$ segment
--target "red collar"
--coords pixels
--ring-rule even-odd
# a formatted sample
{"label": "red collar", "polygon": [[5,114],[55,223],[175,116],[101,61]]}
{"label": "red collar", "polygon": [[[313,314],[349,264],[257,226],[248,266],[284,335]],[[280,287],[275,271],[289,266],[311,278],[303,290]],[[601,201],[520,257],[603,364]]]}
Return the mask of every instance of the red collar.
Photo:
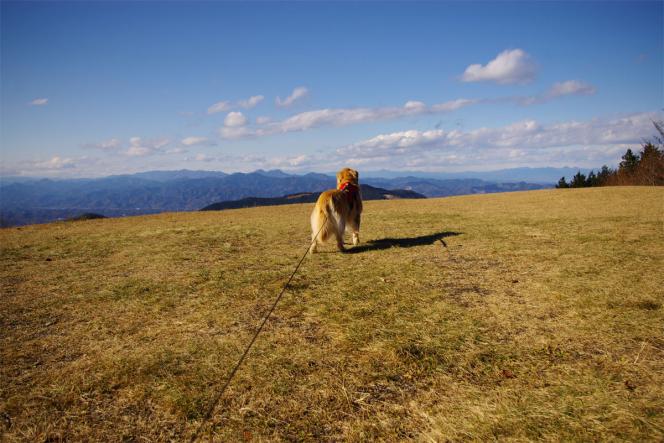
{"label": "red collar", "polygon": [[347,199],[352,202],[354,196],[355,196],[358,191],[358,186],[350,182],[344,182],[339,186],[339,190],[343,192],[345,191]]}
{"label": "red collar", "polygon": [[357,186],[350,182],[344,182],[339,186],[339,190],[342,191],[348,190],[351,193],[355,192],[357,190]]}

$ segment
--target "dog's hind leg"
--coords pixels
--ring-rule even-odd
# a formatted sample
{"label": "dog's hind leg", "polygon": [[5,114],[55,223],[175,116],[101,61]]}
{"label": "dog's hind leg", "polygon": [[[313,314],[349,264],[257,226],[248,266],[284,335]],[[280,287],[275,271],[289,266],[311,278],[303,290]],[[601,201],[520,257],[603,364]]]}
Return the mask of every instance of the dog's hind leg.
{"label": "dog's hind leg", "polygon": [[338,223],[336,227],[335,233],[337,244],[339,251],[344,252],[345,252],[344,241],[345,225],[345,221],[343,217],[339,217],[339,219]]}
{"label": "dog's hind leg", "polygon": [[309,253],[312,254],[316,253],[317,251],[318,242],[314,234],[312,234],[312,241],[309,249]]}
{"label": "dog's hind leg", "polygon": [[354,246],[358,245],[360,241],[359,237],[360,223],[361,216],[359,213],[355,215],[351,221],[350,225],[352,232],[352,242]]}
{"label": "dog's hind leg", "polygon": [[312,254],[317,252],[317,248],[320,243],[324,243],[329,234],[329,223],[327,219],[327,215],[324,212],[317,208],[315,208],[311,216],[312,239],[309,251]]}

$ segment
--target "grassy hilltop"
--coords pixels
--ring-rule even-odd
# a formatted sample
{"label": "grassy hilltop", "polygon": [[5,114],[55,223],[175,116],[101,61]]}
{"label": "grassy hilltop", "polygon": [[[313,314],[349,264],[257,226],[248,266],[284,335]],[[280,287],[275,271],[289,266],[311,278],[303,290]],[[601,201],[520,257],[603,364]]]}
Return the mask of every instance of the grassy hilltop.
{"label": "grassy hilltop", "polygon": [[[542,191],[435,199],[366,202],[361,245],[351,254],[321,253],[306,261],[203,432],[217,441],[282,440],[334,441],[397,440],[604,440],[663,441],[664,435],[664,188],[625,187]],[[0,230],[0,430],[5,441],[52,441],[64,440],[145,441],[181,440],[190,436],[256,327],[308,244],[310,204],[213,212],[183,213],[30,226]]]}

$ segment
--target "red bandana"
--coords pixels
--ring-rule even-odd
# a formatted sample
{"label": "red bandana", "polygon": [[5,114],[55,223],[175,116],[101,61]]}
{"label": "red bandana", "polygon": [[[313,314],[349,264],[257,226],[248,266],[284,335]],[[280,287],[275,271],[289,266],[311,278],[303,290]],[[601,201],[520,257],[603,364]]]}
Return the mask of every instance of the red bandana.
{"label": "red bandana", "polygon": [[358,187],[352,183],[350,182],[345,182],[340,185],[339,190],[341,191],[345,191],[348,200],[351,201],[357,192],[358,191]]}

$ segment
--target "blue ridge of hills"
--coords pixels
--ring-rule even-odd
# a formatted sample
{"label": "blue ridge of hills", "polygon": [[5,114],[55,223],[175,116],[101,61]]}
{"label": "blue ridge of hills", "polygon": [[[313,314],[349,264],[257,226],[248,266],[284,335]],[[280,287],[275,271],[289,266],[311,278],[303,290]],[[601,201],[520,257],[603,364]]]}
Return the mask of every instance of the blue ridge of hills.
{"label": "blue ridge of hills", "polygon": [[[232,209],[262,206],[269,206],[300,203],[312,203],[317,200],[321,192],[303,192],[279,197],[269,197],[265,198],[259,197],[250,197],[238,200],[218,202],[207,206],[201,209],[201,211]],[[404,199],[420,199],[427,197],[411,190],[389,190],[362,184],[360,188],[363,200],[381,200]]]}
{"label": "blue ridge of hills", "polygon": [[[311,173],[301,175],[289,174],[279,170],[259,170],[249,173],[227,173],[216,171],[199,171],[181,170],[177,171],[151,171],[128,175],[119,175],[89,179],[55,179],[15,177],[0,177],[0,222],[3,227],[68,219],[87,212],[97,213],[109,217],[157,213],[168,211],[195,211],[215,203],[234,201],[250,198],[275,198],[304,193],[317,193],[336,186],[334,175]],[[361,183],[395,193],[401,190],[432,197],[481,193],[516,191],[547,188],[553,184],[521,181],[496,182],[475,178],[442,178],[415,176],[387,178],[375,177],[370,174],[361,174]]]}

